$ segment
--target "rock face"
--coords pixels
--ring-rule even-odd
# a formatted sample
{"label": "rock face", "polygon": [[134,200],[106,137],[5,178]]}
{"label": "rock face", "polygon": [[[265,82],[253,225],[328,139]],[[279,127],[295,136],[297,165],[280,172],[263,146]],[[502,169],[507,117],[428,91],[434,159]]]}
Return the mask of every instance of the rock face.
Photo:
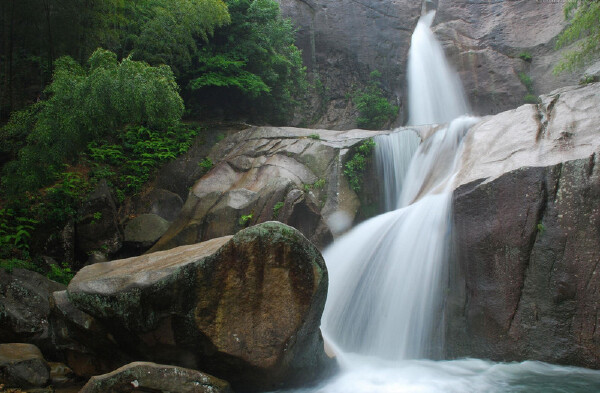
{"label": "rock face", "polygon": [[315,128],[350,129],[355,127],[356,113],[347,95],[368,82],[370,72],[377,70],[381,72],[385,90],[389,98],[402,106],[404,100],[406,60],[412,32],[420,14],[421,8],[420,2],[401,0],[341,0],[337,1],[317,0],[279,0],[283,16],[290,17],[298,28],[297,45],[303,51],[303,60],[310,75],[322,83],[324,91],[312,102],[311,115],[316,115]]}
{"label": "rock face", "polygon": [[[218,143],[209,156],[216,166],[194,185],[178,218],[150,251],[163,250],[186,244],[191,244],[217,237],[234,234],[245,226],[275,219],[298,228],[310,241],[322,247],[333,239],[326,220],[340,210],[352,218],[356,216],[360,203],[356,193],[351,190],[343,173],[343,164],[352,152],[352,148],[368,138],[381,133],[361,130],[343,132],[290,128],[258,127],[242,131]],[[376,181],[372,181],[372,186],[377,189]]]}
{"label": "rock face", "polygon": [[134,258],[87,266],[78,273],[68,287],[69,297],[75,306],[100,320],[106,325],[124,350],[140,359],[204,370],[228,381],[245,391],[272,389],[311,381],[328,371],[331,363],[324,352],[319,326],[327,289],[327,274],[323,260],[317,249],[296,230],[281,223],[269,222],[240,231],[235,236],[214,239],[198,244]]}
{"label": "rock face", "polygon": [[600,334],[597,329],[600,298],[600,276],[597,271],[600,254],[600,173],[596,163],[600,148],[598,134],[600,95],[600,83],[581,88],[563,89],[544,97],[539,107],[529,105],[485,119],[471,130],[466,142],[466,152],[455,195],[454,217],[457,253],[450,275],[450,293],[447,304],[447,355],[451,357],[471,356],[501,360],[534,359],[557,363],[600,368]]}
{"label": "rock face", "polygon": [[49,318],[50,310],[49,299],[53,291],[65,290],[65,286],[50,280],[37,273],[21,269],[14,269],[10,274],[0,268],[0,343],[25,342],[37,345],[43,350],[51,351],[53,347],[49,325]]}
{"label": "rock face", "polygon": [[78,213],[79,221],[76,227],[76,236],[78,252],[83,256],[91,254],[93,252],[100,252],[105,255],[110,255],[115,253],[122,247],[122,230],[118,223],[118,218],[117,205],[112,191],[104,178],[98,184],[93,192],[89,195]]}
{"label": "rock face", "polygon": [[56,357],[68,365],[78,377],[89,377],[111,371],[123,364],[133,360],[122,352],[118,344],[107,330],[97,319],[74,307],[67,297],[66,290],[53,292],[50,301],[50,319],[53,351]]}
{"label": "rock face", "polygon": [[107,392],[120,393],[135,391],[148,391],[164,393],[174,392],[183,393],[228,393],[232,392],[227,382],[195,370],[172,366],[159,365],[154,363],[144,362],[134,362],[107,374],[92,377],[79,393],[103,393]]}
{"label": "rock face", "polygon": [[[582,72],[557,76],[552,74],[553,68],[570,47],[557,52],[554,48],[556,38],[566,25],[562,1],[474,1],[434,0],[430,1],[386,0],[369,1],[361,0],[278,0],[284,16],[289,17],[298,28],[297,46],[302,49],[304,62],[309,72],[325,87],[313,98],[311,112],[317,119],[311,122],[316,128],[353,129],[356,116],[347,94],[365,84],[371,71],[376,69],[382,72],[384,89],[390,99],[406,110],[406,62],[412,32],[423,9],[437,9],[432,28],[442,43],[451,63],[459,72],[474,113],[478,115],[495,114],[520,105],[528,91],[519,78],[521,72],[532,78],[534,94],[548,93],[555,89],[577,83]],[[402,113],[396,124],[402,124],[404,120]]]}
{"label": "rock face", "polygon": [[14,343],[12,344],[0,344],[0,383],[8,387],[29,388],[45,386],[48,382],[50,377],[50,369],[43,357],[41,352],[36,346],[29,344]]}

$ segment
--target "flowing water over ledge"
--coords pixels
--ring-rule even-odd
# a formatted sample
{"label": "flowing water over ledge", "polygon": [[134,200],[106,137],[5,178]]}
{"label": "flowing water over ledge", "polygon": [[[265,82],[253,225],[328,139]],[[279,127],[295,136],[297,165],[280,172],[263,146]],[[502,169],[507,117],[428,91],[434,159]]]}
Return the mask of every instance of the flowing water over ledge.
{"label": "flowing water over ledge", "polygon": [[414,32],[409,57],[409,121],[414,125],[450,122],[446,127],[440,127],[419,144],[416,134],[406,131],[376,138],[376,160],[384,187],[384,195],[387,212],[360,224],[334,243],[324,254],[330,277],[329,293],[322,320],[322,333],[335,353],[340,364],[340,373],[317,386],[291,391],[298,393],[526,393],[583,393],[600,392],[600,371],[554,365],[533,361],[518,363],[499,363],[476,359],[444,360],[425,360],[442,358],[444,345],[443,300],[451,227],[452,182],[462,150],[462,139],[477,119],[466,115],[468,107],[457,76],[447,64],[442,49],[430,29],[434,14],[422,16]]}

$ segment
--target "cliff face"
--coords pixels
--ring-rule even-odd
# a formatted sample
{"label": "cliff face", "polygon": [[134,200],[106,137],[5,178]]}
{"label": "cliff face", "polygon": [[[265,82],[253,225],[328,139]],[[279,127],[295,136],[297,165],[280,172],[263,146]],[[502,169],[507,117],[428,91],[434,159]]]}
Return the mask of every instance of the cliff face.
{"label": "cliff face", "polygon": [[405,75],[407,55],[412,32],[421,12],[421,3],[404,0],[278,0],[284,16],[289,17],[298,28],[297,45],[303,52],[304,62],[311,77],[318,79],[323,87],[319,97],[312,97],[311,102],[315,115],[314,128],[346,129],[355,128],[356,114],[347,94],[367,83],[371,71],[376,70],[382,72],[383,87],[390,99],[400,105],[404,105]]}
{"label": "cliff face", "polygon": [[[444,0],[420,2],[405,0],[279,0],[283,15],[290,18],[298,29],[297,44],[302,50],[309,75],[319,81],[310,102],[312,119],[307,120],[314,128],[347,129],[355,127],[356,112],[349,97],[352,92],[366,84],[371,71],[378,70],[382,73],[383,87],[389,99],[400,106],[400,115],[394,125],[404,124],[406,105],[406,65],[411,35],[423,9],[438,9],[432,27],[443,45],[450,62],[459,72],[474,113],[478,115],[495,114],[523,104],[526,93],[543,94],[563,86],[576,84],[580,74],[556,76],[551,71],[563,54],[554,50],[555,39],[565,26],[562,2],[552,2],[523,0],[513,1],[482,0],[478,1],[456,1]],[[533,88],[528,89],[522,82],[519,73],[530,76]]]}
{"label": "cliff face", "polygon": [[600,83],[584,87],[563,89],[543,97],[540,106],[528,105],[487,118],[471,129],[465,143],[465,153],[454,196],[455,257],[451,267],[446,313],[446,348],[448,357],[479,357],[505,361],[530,359],[595,368],[600,368],[600,332],[597,328],[600,299],[598,265],[600,257],[600,173],[597,165],[600,143],[598,136]]}

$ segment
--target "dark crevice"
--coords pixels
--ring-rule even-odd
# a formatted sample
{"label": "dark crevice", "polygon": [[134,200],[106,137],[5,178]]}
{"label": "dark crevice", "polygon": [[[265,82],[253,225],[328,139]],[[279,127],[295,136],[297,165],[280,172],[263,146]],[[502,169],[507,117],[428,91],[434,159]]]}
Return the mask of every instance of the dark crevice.
{"label": "dark crevice", "polygon": [[558,171],[557,176],[556,174],[556,179],[554,187],[553,203],[554,201],[555,203],[560,189],[560,181],[562,176],[563,164],[561,163],[556,166]]}
{"label": "dark crevice", "polygon": [[546,134],[548,125],[551,118],[554,107],[560,97],[560,94],[558,94],[553,97],[551,101],[547,106],[547,107],[542,104],[536,105],[537,112],[536,121],[538,125],[538,130],[536,136],[536,141],[538,141]]}
{"label": "dark crevice", "polygon": [[593,174],[593,173],[595,166],[595,151],[590,157],[589,165],[588,169],[588,173],[587,174],[589,179]]}
{"label": "dark crevice", "polygon": [[525,285],[527,280],[528,272],[532,259],[533,250],[541,231],[538,225],[542,223],[547,208],[548,200],[548,189],[546,180],[544,178],[541,183],[541,200],[534,224],[533,230],[529,238],[526,251],[527,258],[523,268],[523,275],[521,284],[518,290],[518,300],[514,312],[511,314],[507,332],[510,332],[512,325],[521,305]]}

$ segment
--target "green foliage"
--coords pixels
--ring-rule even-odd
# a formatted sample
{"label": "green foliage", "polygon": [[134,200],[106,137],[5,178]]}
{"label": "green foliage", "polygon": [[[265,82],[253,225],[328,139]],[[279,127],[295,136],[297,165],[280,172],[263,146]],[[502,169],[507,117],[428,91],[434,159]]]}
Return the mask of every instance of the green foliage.
{"label": "green foliage", "polygon": [[350,186],[355,192],[359,192],[362,187],[362,177],[368,161],[375,146],[374,140],[370,138],[366,140],[360,145],[359,145],[354,154],[345,164],[344,174],[348,179]]}
{"label": "green foliage", "polygon": [[17,215],[13,209],[0,209],[0,258],[6,258],[15,255],[19,255],[23,253],[27,253],[29,249],[29,241],[32,232],[38,222],[33,218]]}
{"label": "green foliage", "polygon": [[529,104],[538,104],[540,101],[539,97],[533,94],[526,94],[523,98],[523,102]]}
{"label": "green foliage", "polygon": [[521,71],[518,75],[519,78],[522,84],[525,86],[528,91],[532,91],[533,87],[533,83],[531,77],[528,75],[522,72]]}
{"label": "green foliage", "polygon": [[239,220],[239,225],[243,227],[244,227],[248,226],[249,222],[253,219],[253,213],[251,213],[247,215],[242,215]]}
{"label": "green foliage", "polygon": [[312,134],[311,134],[307,137],[315,140],[319,140],[321,139],[319,134],[314,133]]}
{"label": "green foliage", "polygon": [[560,34],[556,43],[556,49],[564,47],[574,42],[578,41],[578,48],[564,56],[560,63],[554,68],[554,73],[558,74],[565,71],[572,71],[577,68],[582,66],[600,52],[600,2],[596,0],[568,0],[564,9],[565,18],[570,21],[569,26]]}
{"label": "green foliage", "polygon": [[355,93],[353,97],[353,101],[359,112],[359,116],[356,121],[359,127],[370,129],[379,129],[389,122],[396,118],[399,110],[397,106],[391,104],[384,96],[380,81],[381,77],[381,73],[376,70],[371,73],[369,83],[365,90]]}
{"label": "green foliage", "polygon": [[50,271],[45,275],[50,279],[57,282],[61,283],[67,286],[75,274],[67,264],[63,262],[62,267],[52,264],[50,266]]}
{"label": "green foliage", "polygon": [[313,188],[316,189],[323,189],[325,185],[326,182],[325,179],[321,179],[323,178],[319,179],[313,183]]}
{"label": "green foliage", "polygon": [[207,157],[201,161],[197,164],[206,171],[210,170],[214,165],[211,159]]}
{"label": "green foliage", "polygon": [[276,219],[278,218],[279,213],[280,209],[284,206],[284,202],[282,202],[280,201],[275,204],[273,208],[273,218]]}
{"label": "green foliage", "polygon": [[581,78],[579,82],[580,85],[583,85],[596,82],[598,81],[598,78],[593,75],[584,74]]}
{"label": "green foliage", "polygon": [[26,260],[15,258],[8,259],[0,259],[0,268],[10,274],[15,268],[19,269],[23,269],[33,271],[39,273],[44,273],[43,269],[42,269],[30,260]]}
{"label": "green foliage", "polygon": [[[5,127],[11,135],[27,133],[26,144],[20,149],[17,160],[9,163],[4,168],[2,181],[9,194],[14,195],[34,190],[53,181],[65,161],[72,160],[93,140],[114,135],[117,130],[126,124],[143,124],[160,130],[178,121],[183,111],[183,103],[172,73],[167,66],[154,67],[127,58],[118,63],[114,53],[99,48],[90,57],[88,70],[84,69],[71,58],[65,57],[57,60],[52,83],[46,90],[49,98],[23,113],[12,117],[15,121]],[[114,147],[112,152],[105,151],[115,159],[118,148]],[[24,126],[32,126],[25,132]]]}
{"label": "green foliage", "polygon": [[538,96],[534,94],[533,86],[533,82],[530,76],[522,72],[521,71],[518,75],[521,82],[526,88],[528,93],[523,97],[523,102],[531,104],[535,104],[539,103],[539,98]]}
{"label": "green foliage", "polygon": [[537,225],[537,230],[540,235],[543,235],[546,229],[542,222],[539,222]]}
{"label": "green foliage", "polygon": [[106,142],[89,142],[87,155],[97,169],[89,175],[93,179],[108,178],[109,182],[117,188],[117,195],[123,195],[134,194],[140,191],[142,186],[148,181],[151,175],[158,166],[173,159],[186,152],[191,146],[193,139],[198,133],[198,129],[187,127],[181,124],[169,128],[161,133],[143,126],[131,126],[126,128],[124,133],[117,135],[118,144]]}
{"label": "green foliage", "polygon": [[221,0],[146,0],[139,9],[133,6],[130,10],[135,26],[130,29],[135,58],[143,60],[153,64],[168,64],[177,75],[181,76],[190,71],[200,46],[208,41],[216,29],[229,23],[230,19],[226,4]]}
{"label": "green foliage", "polygon": [[518,53],[518,57],[522,60],[526,61],[527,62],[531,62],[532,60],[532,56],[530,52],[525,51]]}
{"label": "green foliage", "polygon": [[202,49],[198,56],[198,67],[190,73],[189,87],[193,93],[192,97],[204,107],[218,107],[230,114],[245,114],[257,119],[267,118],[272,122],[282,122],[291,115],[296,102],[295,97],[303,93],[307,87],[305,69],[302,65],[301,53],[295,45],[295,32],[290,21],[282,18],[278,3],[273,0],[226,0],[231,18],[231,24],[215,30],[214,37]]}

